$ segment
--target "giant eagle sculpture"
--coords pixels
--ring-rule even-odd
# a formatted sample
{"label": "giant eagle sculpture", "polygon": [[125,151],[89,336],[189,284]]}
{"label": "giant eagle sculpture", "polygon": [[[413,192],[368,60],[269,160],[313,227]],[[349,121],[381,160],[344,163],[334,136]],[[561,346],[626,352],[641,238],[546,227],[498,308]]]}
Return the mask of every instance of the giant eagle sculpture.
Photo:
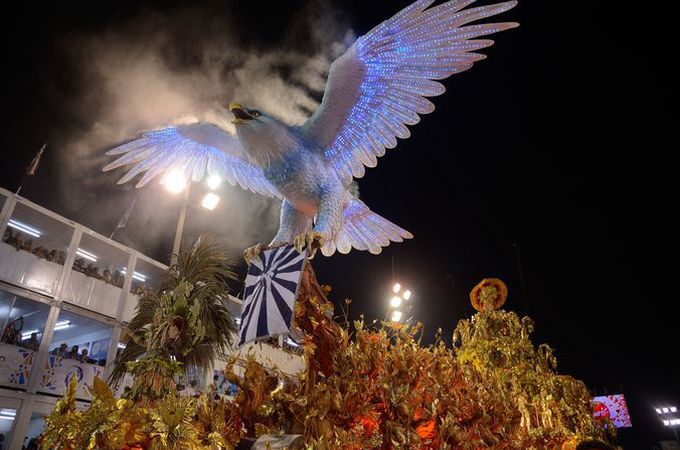
{"label": "giant eagle sculpture", "polygon": [[[262,195],[282,199],[279,230],[270,245],[293,242],[300,246],[307,244],[330,256],[336,251],[347,254],[352,248],[378,254],[384,246],[413,237],[410,233],[375,213],[351,193],[351,183],[365,174],[365,167],[376,167],[378,158],[397,145],[397,138],[406,139],[410,134],[407,126],[419,123],[420,115],[431,113],[435,107],[427,98],[445,93],[445,87],[437,81],[467,70],[486,56],[476,52],[493,44],[493,40],[477,38],[518,26],[514,22],[470,24],[475,21],[507,11],[516,5],[515,1],[468,8],[476,0],[451,0],[432,7],[433,0],[418,0],[356,40],[331,66],[322,101],[315,113],[302,126],[290,126],[269,113],[235,103],[229,105],[237,135],[213,124],[203,123],[173,126],[143,133],[139,138],[108,151],[106,155],[121,155],[105,167],[105,171],[128,165],[133,166],[118,182],[124,183],[141,174],[137,187],[143,186],[158,175],[180,171],[187,180],[199,181],[208,175],[216,175],[232,184]],[[258,246],[247,251],[247,260],[262,248]]]}

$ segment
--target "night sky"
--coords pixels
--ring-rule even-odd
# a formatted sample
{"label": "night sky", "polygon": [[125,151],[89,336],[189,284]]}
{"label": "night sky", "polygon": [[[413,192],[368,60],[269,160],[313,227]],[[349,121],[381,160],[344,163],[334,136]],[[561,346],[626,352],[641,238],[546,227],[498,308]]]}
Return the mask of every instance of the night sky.
{"label": "night sky", "polygon": [[[447,93],[433,100],[438,109],[411,129],[412,138],[402,141],[359,181],[361,197],[372,209],[414,233],[415,239],[386,249],[379,257],[357,252],[313,260],[320,281],[332,285],[334,301],[352,297],[351,317],[383,318],[389,297],[393,263],[397,280],[413,291],[413,315],[424,323],[427,342],[441,326],[448,341],[457,321],[473,313],[468,297],[470,289],[484,277],[501,277],[509,286],[508,308],[536,319],[536,343],[546,342],[556,349],[560,371],[584,380],[596,393],[626,393],[635,428],[620,432],[625,448],[650,449],[653,442],[672,436],[658,422],[652,407],[662,402],[680,404],[678,282],[677,168],[673,161],[678,114],[678,76],[666,62],[673,58],[671,16],[660,10],[624,10],[613,1],[579,3],[526,0],[500,20],[521,22],[520,28],[493,36],[497,44],[483,52],[490,56],[469,71],[446,80]],[[83,112],[105,108],[106,97],[86,72],[78,45],[112,33],[130,32],[133,45],[161,28],[173,36],[163,47],[175,51],[172,62],[180,71],[199,63],[190,49],[226,37],[248,51],[277,49],[286,35],[285,46],[314,55],[310,29],[301,16],[327,14],[326,20],[362,34],[409,3],[403,0],[388,2],[348,1],[316,2],[205,2],[144,0],[140,2],[96,2],[82,7],[56,2],[43,9],[26,1],[14,14],[3,14],[2,148],[5,156],[0,168],[0,186],[15,190],[31,157],[45,140],[51,143],[37,176],[26,181],[22,195],[108,236],[134,193],[112,183],[121,172],[105,179],[92,164],[85,172],[63,171],[61,165],[72,154],[65,136],[92,133],[92,115]],[[119,240],[167,262],[179,201],[159,194],[157,209],[136,211]],[[202,232],[202,220],[210,220],[228,241],[230,230],[219,227],[223,220],[257,212],[232,208],[199,220],[199,210],[189,220],[187,235]],[[64,184],[83,195],[81,202],[64,201]],[[142,233],[150,219],[162,225],[153,237]],[[230,194],[248,202],[256,196],[228,189]],[[116,141],[90,150],[98,157]],[[258,237],[267,242],[275,223]],[[210,17],[211,26],[199,27],[203,17]],[[137,26],[149,18],[150,30]],[[230,27],[215,26],[228,17]],[[287,77],[285,65],[277,75]]]}

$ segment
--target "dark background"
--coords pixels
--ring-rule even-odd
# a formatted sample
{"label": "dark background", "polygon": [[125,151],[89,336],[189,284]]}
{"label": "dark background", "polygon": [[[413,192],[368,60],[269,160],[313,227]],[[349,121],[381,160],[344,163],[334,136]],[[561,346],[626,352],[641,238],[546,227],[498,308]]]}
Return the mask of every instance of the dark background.
{"label": "dark background", "polygon": [[[439,326],[449,338],[457,321],[473,313],[467,294],[483,277],[500,277],[510,286],[508,308],[537,319],[535,342],[547,342],[556,349],[560,371],[582,379],[597,393],[625,393],[635,427],[619,432],[625,449],[650,449],[655,441],[672,438],[654,414],[653,405],[680,402],[678,347],[678,262],[677,177],[675,159],[678,103],[677,72],[670,69],[673,15],[657,7],[637,10],[616,1],[577,3],[525,0],[501,19],[521,22],[521,27],[494,37],[497,45],[485,51],[490,57],[469,71],[444,81],[449,91],[434,100],[438,110],[412,129],[412,138],[402,142],[360,181],[361,198],[376,211],[414,233],[415,240],[388,248],[378,257],[358,252],[314,260],[320,281],[333,285],[335,301],[352,297],[351,317],[364,313],[368,319],[384,317],[393,275],[413,291],[414,316],[425,323],[425,339],[430,341]],[[273,46],[309,2],[193,2],[144,0],[140,2],[54,3],[44,8],[28,2],[3,16],[2,148],[4,156],[0,171],[0,185],[14,191],[38,146],[66,127],[88,129],[88,118],[74,114],[66,98],[78,98],[78,68],[63,58],[63,36],[72,33],[96,34],[151,14],[175,13],[190,4],[214,15],[229,14],[239,26],[223,32],[237,34],[245,45]],[[50,147],[36,177],[27,181],[22,195],[108,235],[116,221],[103,226],[88,218],[98,210],[96,200],[86,212],[61,205],[52,188],[62,175],[56,155],[69,149]],[[331,1],[338,20],[362,34],[409,2]],[[157,240],[133,236],[137,212],[120,240],[166,262],[179,202],[175,200],[164,203],[169,225]],[[119,194],[123,188],[114,185],[91,192],[93,200]],[[191,38],[201,37],[201,29],[190,30]],[[302,30],[297,45],[304,47],[306,39]],[[73,187],[86,182],[74,176]],[[519,278],[520,257],[525,287]]]}

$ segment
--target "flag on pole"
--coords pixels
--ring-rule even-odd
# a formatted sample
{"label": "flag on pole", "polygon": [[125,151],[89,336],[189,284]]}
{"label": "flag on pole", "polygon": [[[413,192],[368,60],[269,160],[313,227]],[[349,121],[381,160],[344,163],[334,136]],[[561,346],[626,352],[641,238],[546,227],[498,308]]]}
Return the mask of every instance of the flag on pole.
{"label": "flag on pole", "polygon": [[32,176],[35,175],[37,169],[47,145],[47,142],[45,142],[36,154],[29,165],[26,168],[26,175]]}
{"label": "flag on pole", "polygon": [[254,258],[249,265],[245,285],[244,299],[239,332],[239,347],[251,341],[261,338],[283,334],[289,334],[295,305],[295,301],[306,257],[306,249],[302,254],[298,253],[293,244],[262,251],[258,258]]}
{"label": "flag on pole", "polygon": [[137,200],[137,196],[135,196],[130,204],[119,221],[116,227],[109,237],[109,239],[112,239],[116,232],[120,229],[126,227],[128,221],[135,206]]}
{"label": "flag on pole", "polygon": [[126,227],[127,223],[134,208],[137,200],[137,197],[135,196],[123,215],[120,220],[116,228],[119,229]]}

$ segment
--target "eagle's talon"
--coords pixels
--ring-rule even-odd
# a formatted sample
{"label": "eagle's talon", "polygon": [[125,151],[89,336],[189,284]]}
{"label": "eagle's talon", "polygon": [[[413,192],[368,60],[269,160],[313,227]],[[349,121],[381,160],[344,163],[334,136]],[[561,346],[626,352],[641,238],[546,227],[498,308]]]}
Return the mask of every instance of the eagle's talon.
{"label": "eagle's talon", "polygon": [[245,260],[247,265],[249,265],[253,258],[257,257],[261,253],[264,248],[263,244],[261,243],[257,243],[257,244],[246,249],[243,254]]}
{"label": "eagle's talon", "polygon": [[321,233],[313,231],[308,232],[299,234],[293,239],[293,244],[298,253],[302,253],[306,247],[309,251],[312,256],[315,251],[323,246],[325,240],[323,235]]}
{"label": "eagle's talon", "polygon": [[318,232],[313,231],[307,234],[307,245],[309,249],[312,254],[318,249],[322,247],[324,243],[324,236]]}

